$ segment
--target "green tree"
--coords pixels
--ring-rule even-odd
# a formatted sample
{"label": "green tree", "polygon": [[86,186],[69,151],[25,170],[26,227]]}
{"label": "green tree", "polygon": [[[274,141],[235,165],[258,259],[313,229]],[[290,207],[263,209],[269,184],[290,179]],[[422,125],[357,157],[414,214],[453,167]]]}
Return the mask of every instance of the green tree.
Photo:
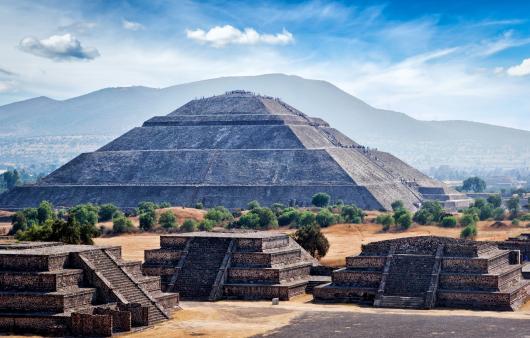
{"label": "green tree", "polygon": [[464,239],[471,239],[476,237],[477,235],[477,229],[475,224],[471,224],[464,227],[461,232],[460,237]]}
{"label": "green tree", "polygon": [[44,223],[46,220],[55,218],[55,212],[53,206],[50,202],[46,201],[42,201],[37,209],[38,216],[37,216],[39,224],[40,223]]}
{"label": "green tree", "polygon": [[386,214],[381,214],[376,217],[375,221],[377,224],[381,224],[383,226],[383,230],[385,231],[389,230],[391,226],[395,224],[395,220],[392,214]]}
{"label": "green tree", "polygon": [[317,193],[312,196],[312,204],[317,207],[325,207],[329,204],[330,198],[331,198],[329,194],[321,192],[319,193]]}
{"label": "green tree", "polygon": [[195,209],[199,209],[200,210],[204,208],[204,206],[202,202],[197,202],[195,205]]}
{"label": "green tree", "polygon": [[216,224],[215,221],[208,219],[203,219],[199,224],[199,230],[204,231],[212,231]]}
{"label": "green tree", "polygon": [[319,212],[316,216],[316,223],[320,225],[322,227],[327,227],[336,223],[336,219],[335,215],[329,210],[327,209],[323,209],[319,211]]}
{"label": "green tree", "polygon": [[399,209],[404,209],[404,205],[403,201],[399,200],[395,200],[397,201],[394,201],[391,205],[393,211],[395,211]]}
{"label": "green tree", "polygon": [[471,177],[463,181],[462,189],[463,191],[479,193],[484,192],[486,188],[486,184],[485,181],[478,177]]}
{"label": "green tree", "polygon": [[305,211],[301,213],[297,221],[297,226],[300,227],[311,225],[316,223],[316,218],[315,214],[309,211]]}
{"label": "green tree", "polygon": [[149,212],[155,212],[156,208],[157,210],[159,206],[154,203],[149,201],[143,201],[138,204],[138,212],[139,214]]}
{"label": "green tree", "polygon": [[282,214],[278,217],[278,224],[281,226],[285,226],[297,223],[297,219],[298,220],[300,216],[300,212],[297,210],[293,208],[288,208],[283,210]]}
{"label": "green tree", "polygon": [[240,217],[238,221],[233,225],[236,227],[246,229],[255,229],[259,228],[260,220],[259,216],[255,213],[251,212],[248,212]]}
{"label": "green tree", "polygon": [[486,205],[486,200],[482,198],[477,198],[479,199],[475,199],[473,205],[474,207],[479,209]]}
{"label": "green tree", "polygon": [[364,214],[362,210],[356,206],[352,204],[353,205],[346,205],[342,207],[341,211],[341,215],[345,222],[347,222],[355,224],[359,224],[363,222]]}
{"label": "green tree", "polygon": [[108,221],[112,220],[114,216],[118,213],[119,209],[114,205],[109,203],[110,204],[104,204],[100,206],[98,214],[99,221],[102,222]]}
{"label": "green tree", "polygon": [[315,224],[303,226],[298,229],[294,235],[294,240],[314,257],[317,258],[321,258],[325,256],[329,249],[329,242],[322,232],[320,227]]}
{"label": "green tree", "polygon": [[233,221],[233,216],[228,209],[227,209],[222,206],[218,206],[212,209],[209,209],[204,218],[213,221],[216,225],[220,224]]}
{"label": "green tree", "polygon": [[412,223],[412,215],[410,212],[406,211],[405,212],[400,214],[398,218],[396,220],[396,224],[401,228],[406,230],[407,229],[411,227]]}
{"label": "green tree", "polygon": [[474,216],[471,214],[464,214],[460,219],[460,224],[465,227],[466,226],[470,225],[474,225],[476,224],[476,220]]}
{"label": "green tree", "polygon": [[494,209],[493,210],[493,216],[494,220],[499,221],[501,221],[505,219],[505,211],[502,207],[498,207]]}
{"label": "green tree", "polygon": [[91,225],[95,227],[97,223],[98,219],[99,208],[95,205],[89,203],[87,204],[80,204],[75,206],[68,210],[69,218],[73,218],[75,221],[81,225]]}
{"label": "green tree", "polygon": [[162,227],[166,229],[173,228],[177,227],[177,219],[175,215],[171,210],[167,210],[160,215],[159,219],[159,223]]}
{"label": "green tree", "polygon": [[145,212],[144,212],[139,215],[139,222],[140,228],[146,231],[152,229],[155,225],[157,221],[156,216],[156,214],[154,210],[149,210]]}
{"label": "green tree", "polygon": [[182,230],[186,232],[193,232],[198,230],[199,224],[196,220],[190,219],[186,219],[183,223],[181,227]]}
{"label": "green tree", "polygon": [[126,217],[121,213],[115,213],[112,219],[113,221],[113,232],[117,234],[128,232],[132,229],[133,229],[133,225],[131,220]]}
{"label": "green tree", "polygon": [[422,205],[420,209],[414,214],[413,220],[419,224],[425,225],[433,222],[437,223],[441,221],[442,216],[444,215],[444,211],[442,205],[437,201],[425,201]]}
{"label": "green tree", "polygon": [[512,219],[517,217],[518,213],[520,210],[520,200],[519,196],[512,196],[506,203],[506,205],[508,209],[510,212],[510,216]]}
{"label": "green tree", "polygon": [[479,214],[480,220],[485,220],[489,219],[493,217],[493,206],[490,204],[488,203],[486,204],[480,208],[480,216]]}
{"label": "green tree", "polygon": [[487,198],[487,202],[493,206],[493,208],[497,208],[501,207],[502,203],[502,198],[500,194],[494,194],[496,195],[491,195]]}
{"label": "green tree", "polygon": [[11,229],[9,232],[10,235],[14,235],[19,231],[23,231],[27,230],[28,226],[28,222],[26,218],[25,213],[22,211],[17,211],[12,217],[12,222],[11,220],[12,225]]}
{"label": "green tree", "polygon": [[7,171],[0,175],[5,183],[6,188],[9,190],[20,184],[20,176],[17,170],[16,169],[12,171]]}
{"label": "green tree", "polygon": [[255,209],[260,208],[260,205],[258,201],[256,200],[254,200],[252,201],[247,204],[247,208],[248,210],[252,210]]}
{"label": "green tree", "polygon": [[275,214],[277,216],[281,215],[284,209],[286,208],[284,204],[280,203],[273,203],[270,208]]}
{"label": "green tree", "polygon": [[171,206],[172,205],[168,202],[163,202],[159,204],[159,208],[170,208]]}
{"label": "green tree", "polygon": [[457,218],[451,215],[447,215],[442,218],[441,225],[444,227],[454,228],[457,224]]}

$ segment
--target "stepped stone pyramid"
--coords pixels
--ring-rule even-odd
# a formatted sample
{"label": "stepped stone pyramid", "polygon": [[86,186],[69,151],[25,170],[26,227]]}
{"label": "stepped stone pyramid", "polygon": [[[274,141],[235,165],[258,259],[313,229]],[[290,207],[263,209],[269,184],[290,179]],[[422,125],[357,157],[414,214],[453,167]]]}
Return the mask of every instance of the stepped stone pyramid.
{"label": "stepped stone pyramid", "polygon": [[318,278],[311,280],[310,273],[311,267],[319,263],[287,235],[266,232],[232,233],[195,232],[176,235],[160,236],[160,249],[146,250],[143,271],[146,275],[161,277],[162,289],[168,292],[178,292],[182,299],[218,300],[223,298],[248,299],[269,299],[276,298],[287,300],[291,297],[305,292],[308,288],[319,282]]}
{"label": "stepped stone pyramid", "polygon": [[469,201],[465,196],[428,177],[390,154],[369,149],[354,142],[319,118],[309,117],[278,99],[242,91],[234,91],[218,96],[193,100],[166,116],[156,116],[94,152],[82,154],[49,175],[36,185],[19,187],[0,196],[0,209],[15,209],[36,206],[42,200],[52,201],[56,206],[69,206],[80,203],[112,203],[123,208],[132,208],[142,201],[169,202],[175,205],[191,206],[200,201],[207,207],[222,205],[231,208],[244,208],[249,201],[257,200],[266,206],[279,201],[286,204],[309,205],[313,194],[327,191],[334,199],[356,204],[363,209],[389,209],[392,202],[402,200],[408,208],[413,208],[426,199],[439,200],[454,208],[467,205]]}
{"label": "stepped stone pyramid", "polygon": [[65,245],[61,243],[45,242],[17,243],[0,243],[0,332],[35,333],[58,336],[71,335],[96,336],[110,336],[114,333],[128,331],[148,326],[170,318],[170,313],[178,304],[178,294],[161,293],[160,277],[143,276],[141,272],[141,262],[129,262],[121,260],[121,247],[102,247],[86,245]]}
{"label": "stepped stone pyramid", "polygon": [[493,243],[464,240],[441,237],[421,236],[382,241],[363,245],[361,255],[347,258],[346,267],[333,272],[332,283],[315,287],[313,292],[315,300],[323,302],[344,302],[365,303],[380,307],[409,308],[422,308],[445,307],[487,310],[515,310],[527,301],[530,294],[530,281],[523,278],[520,252],[516,250],[501,250]]}

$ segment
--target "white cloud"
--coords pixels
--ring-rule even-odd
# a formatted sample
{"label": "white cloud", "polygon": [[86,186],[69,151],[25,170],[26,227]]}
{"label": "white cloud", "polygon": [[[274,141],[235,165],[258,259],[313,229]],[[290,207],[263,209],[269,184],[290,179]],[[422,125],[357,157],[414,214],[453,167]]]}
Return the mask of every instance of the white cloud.
{"label": "white cloud", "polygon": [[84,34],[92,30],[98,26],[95,22],[86,22],[82,21],[80,22],[76,22],[58,27],[58,30],[62,32],[74,32],[80,34]]}
{"label": "white cloud", "polygon": [[8,83],[2,82],[0,82],[0,93],[5,92],[6,92],[11,89],[11,87]]}
{"label": "white cloud", "polygon": [[92,60],[100,55],[97,49],[90,47],[83,47],[80,41],[71,34],[66,34],[62,35],[53,35],[48,38],[39,40],[39,39],[32,37],[27,37],[21,40],[19,44],[20,49],[28,53],[38,56],[51,59],[56,61],[73,60]]}
{"label": "white cloud", "polygon": [[530,58],[528,58],[523,60],[521,64],[507,68],[507,74],[511,76],[523,76],[530,75]]}
{"label": "white cloud", "polygon": [[145,28],[143,25],[137,22],[130,21],[126,20],[123,20],[122,23],[122,27],[125,29],[135,31],[141,30]]}
{"label": "white cloud", "polygon": [[220,48],[230,44],[251,45],[260,43],[277,45],[276,44],[284,45],[294,42],[294,36],[284,28],[281,33],[274,34],[261,34],[252,28],[246,28],[242,31],[230,25],[226,25],[224,26],[216,26],[207,31],[201,29],[191,30],[186,30],[186,34],[188,38],[203,44],[208,44],[215,47]]}

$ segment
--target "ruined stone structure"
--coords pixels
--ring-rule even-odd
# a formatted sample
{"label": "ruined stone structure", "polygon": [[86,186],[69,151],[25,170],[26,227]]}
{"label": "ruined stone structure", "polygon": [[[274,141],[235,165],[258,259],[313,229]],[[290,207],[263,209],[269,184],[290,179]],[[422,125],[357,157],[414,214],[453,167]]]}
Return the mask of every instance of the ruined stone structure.
{"label": "ruined stone structure", "polygon": [[331,284],[316,287],[314,291],[315,300],[325,302],[344,302],[367,303],[378,307],[421,308],[445,307],[500,310],[514,310],[527,301],[530,282],[522,277],[519,251],[501,250],[495,244],[441,237],[425,237],[412,237],[376,242],[363,245],[360,256],[348,257],[346,267],[333,272]]}
{"label": "ruined stone structure", "polygon": [[0,209],[14,209],[37,206],[41,200],[49,200],[57,206],[70,206],[80,203],[112,203],[122,208],[134,208],[142,201],[169,202],[174,205],[191,206],[200,201],[207,207],[222,205],[231,208],[244,208],[249,201],[258,200],[263,206],[278,202],[286,204],[309,205],[312,195],[318,192],[328,192],[333,199],[355,204],[364,209],[389,209],[392,202],[402,199],[407,207],[412,208],[427,199],[441,200],[448,208],[467,206],[469,199],[441,183],[430,178],[391,155],[359,145],[320,119],[309,117],[278,99],[235,90],[222,95],[191,101],[168,115],[154,117],[94,152],[82,154],[46,177],[36,185],[18,187],[0,197]]}
{"label": "ruined stone structure", "polygon": [[68,245],[47,242],[13,243],[0,244],[0,332],[35,333],[60,336],[64,335],[109,336],[117,332],[123,332],[153,324],[170,318],[170,313],[178,304],[178,294],[163,293],[160,289],[160,278],[143,276],[141,272],[141,262],[128,262],[121,260],[121,247],[101,247],[85,245]]}
{"label": "ruined stone structure", "polygon": [[284,234],[275,234],[266,232],[232,233],[195,232],[176,235],[164,235],[160,237],[160,249],[146,250],[143,271],[146,275],[161,277],[162,289],[168,292],[178,292],[182,299],[218,300],[224,298],[249,299],[267,299],[278,298],[284,301],[295,295],[305,292],[310,279],[310,268],[317,262],[295,242]]}
{"label": "ruined stone structure", "polygon": [[507,241],[497,242],[499,248],[503,249],[514,250],[518,250],[521,252],[522,260],[526,261],[530,261],[530,233],[522,233],[520,236],[508,238]]}

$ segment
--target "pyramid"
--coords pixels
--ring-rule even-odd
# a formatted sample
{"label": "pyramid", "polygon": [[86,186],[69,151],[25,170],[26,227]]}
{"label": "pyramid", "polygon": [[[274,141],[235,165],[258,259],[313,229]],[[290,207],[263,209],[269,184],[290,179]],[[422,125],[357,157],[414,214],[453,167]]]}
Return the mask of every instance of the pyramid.
{"label": "pyramid", "polygon": [[320,119],[308,116],[278,99],[242,91],[232,91],[222,95],[193,100],[165,116],[155,116],[94,152],[83,153],[44,178],[36,185],[18,187],[0,196],[0,209],[14,209],[36,206],[41,200],[49,200],[57,206],[69,206],[81,203],[112,203],[123,208],[134,208],[140,201],[168,202],[174,205],[191,206],[200,201],[207,207],[222,205],[231,208],[244,208],[249,201],[257,200],[265,206],[277,202],[293,205],[309,205],[313,194],[323,192],[330,194],[334,202],[354,203],[363,209],[388,209],[393,201],[402,200],[408,208],[416,208],[424,199],[437,199],[454,208],[467,201],[465,197],[423,174],[390,154],[368,148],[356,143]]}

